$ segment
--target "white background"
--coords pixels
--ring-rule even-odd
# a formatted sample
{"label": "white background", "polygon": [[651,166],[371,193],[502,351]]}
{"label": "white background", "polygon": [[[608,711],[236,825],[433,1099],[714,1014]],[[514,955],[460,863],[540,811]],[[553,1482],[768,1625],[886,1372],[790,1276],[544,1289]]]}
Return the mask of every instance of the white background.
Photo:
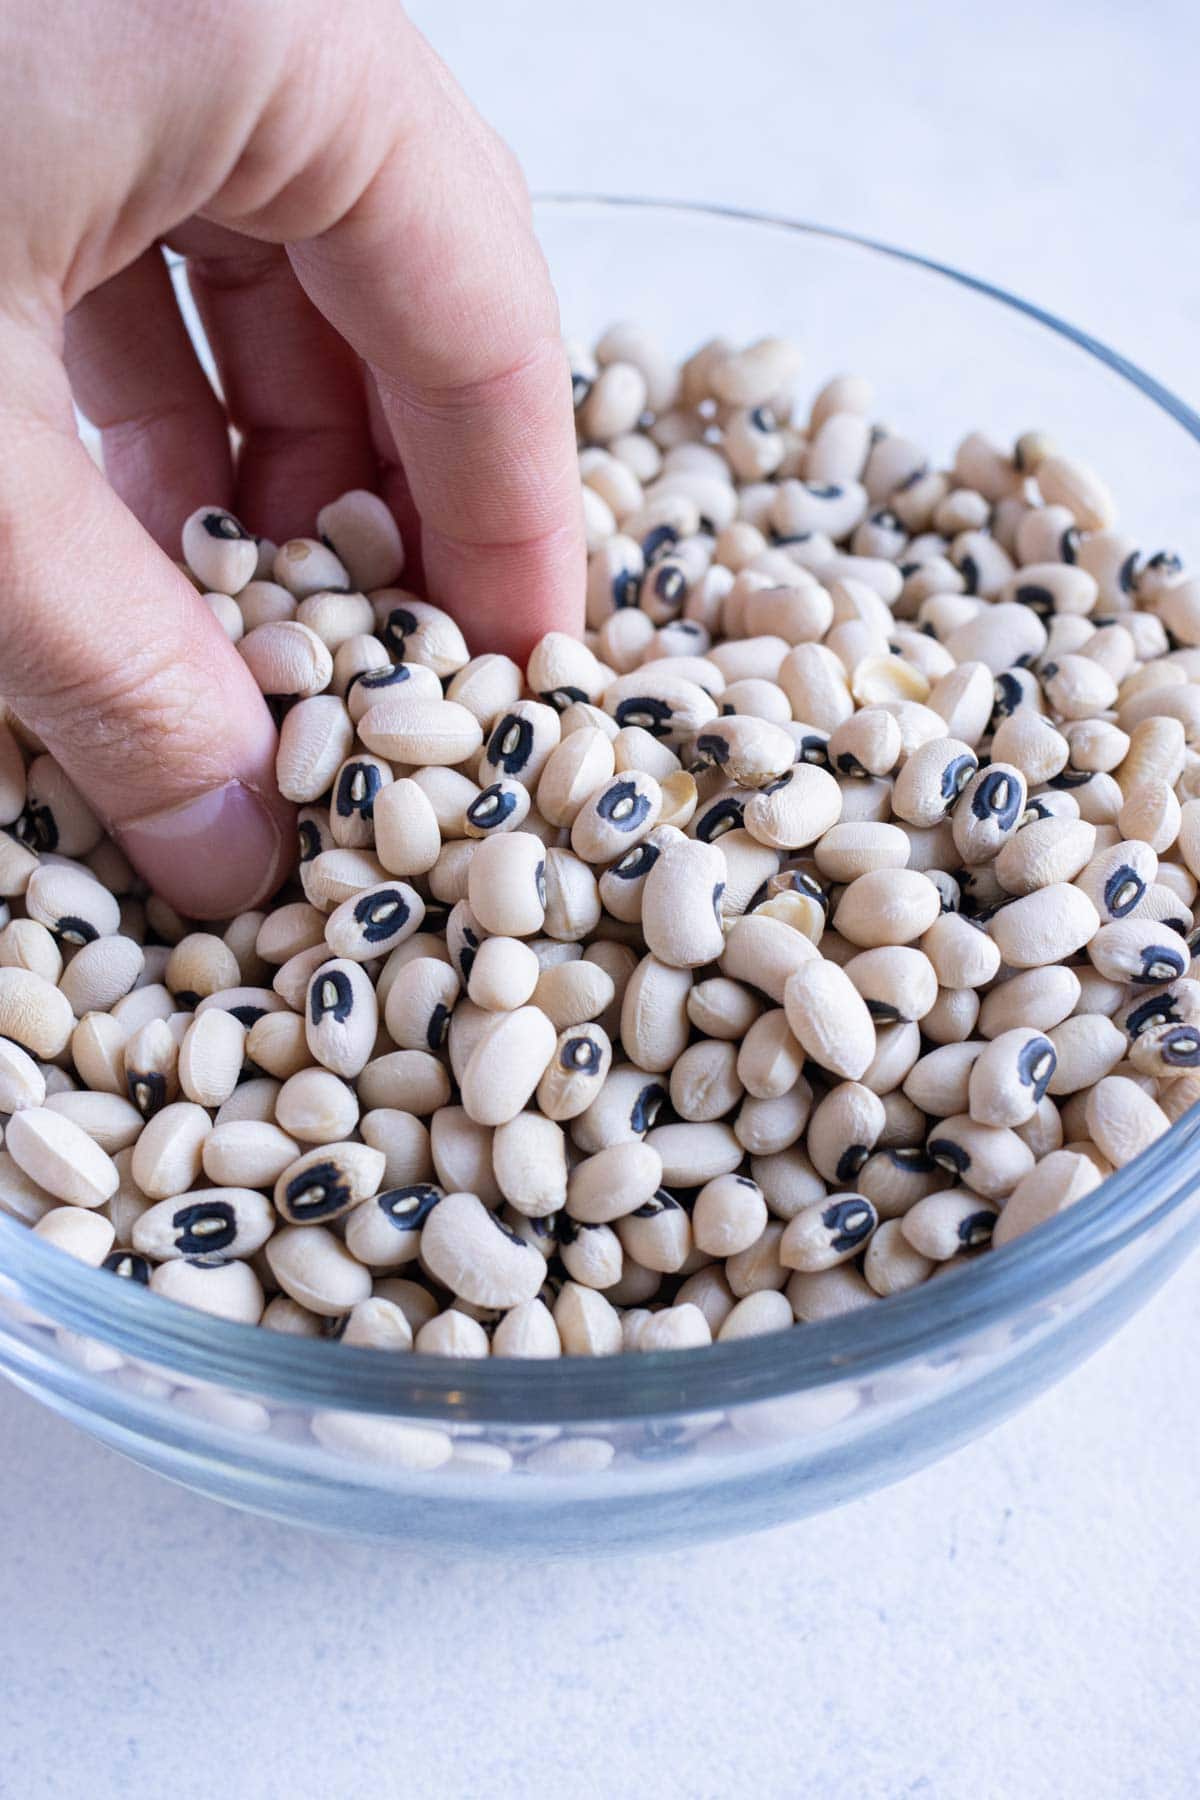
{"label": "white background", "polygon": [[[901,1485],[821,1520],[650,1561],[524,1566],[456,1563],[303,1536],[196,1500],[123,1463],[8,1389],[0,1391],[0,1794],[7,1800],[210,1800],[567,1795],[868,1800],[1189,1800],[1200,1790],[1200,1471],[1195,1396],[1200,1384],[1200,1267],[1192,1267],[1085,1369],[986,1440]],[[534,0],[425,4],[413,9],[465,86],[522,155],[533,186],[657,193],[759,206],[850,227],[920,249],[1031,296],[1109,341],[1200,402],[1200,245],[1194,68],[1200,35],[1191,5],[1098,0],[992,7],[703,0],[576,5]]]}

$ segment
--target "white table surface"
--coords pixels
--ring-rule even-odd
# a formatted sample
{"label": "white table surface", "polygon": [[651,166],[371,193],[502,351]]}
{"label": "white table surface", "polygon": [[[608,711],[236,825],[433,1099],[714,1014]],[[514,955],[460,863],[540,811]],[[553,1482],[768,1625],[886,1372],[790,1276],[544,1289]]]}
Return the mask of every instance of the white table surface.
{"label": "white table surface", "polygon": [[[88,1441],[10,1389],[0,1388],[0,1795],[5,1800],[271,1800],[629,1795],[746,1800],[1192,1800],[1200,1788],[1200,1465],[1194,1396],[1200,1381],[1200,1264],[1194,1264],[1088,1365],[993,1435],[904,1483],[822,1519],[661,1559],[523,1567],[435,1561],[291,1532],[183,1494]],[[570,7],[556,0],[450,7],[423,0],[412,9],[477,101],[519,150],[534,186],[652,192],[777,208],[912,245],[1032,296],[1128,352],[1195,402],[1200,396],[1200,256],[1193,79],[1200,29],[1186,0],[1098,8],[1094,3],[808,7],[754,0]]]}

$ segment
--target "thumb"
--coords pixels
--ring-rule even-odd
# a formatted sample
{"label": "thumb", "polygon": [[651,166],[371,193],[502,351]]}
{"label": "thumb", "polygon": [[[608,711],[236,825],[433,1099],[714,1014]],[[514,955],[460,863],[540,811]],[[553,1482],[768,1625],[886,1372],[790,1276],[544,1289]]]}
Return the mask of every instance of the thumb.
{"label": "thumb", "polygon": [[274,777],[275,731],[269,711],[247,668],[202,598],[117,499],[77,437],[61,365],[44,344],[26,338],[17,357],[0,354],[10,401],[10,450],[0,462],[0,562],[3,614],[0,636],[0,690],[18,718],[35,731],[151,886],[186,916],[224,918],[256,905],[280,884],[291,856],[290,808],[280,799]]}

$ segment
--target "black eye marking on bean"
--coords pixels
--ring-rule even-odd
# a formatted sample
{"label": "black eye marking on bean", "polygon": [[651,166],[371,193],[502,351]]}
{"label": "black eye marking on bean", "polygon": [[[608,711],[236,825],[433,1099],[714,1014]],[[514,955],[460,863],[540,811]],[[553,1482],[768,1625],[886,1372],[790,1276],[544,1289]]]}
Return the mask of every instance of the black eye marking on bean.
{"label": "black eye marking on bean", "polygon": [[748,416],[749,422],[756,430],[765,433],[773,433],[776,429],[776,418],[774,413],[767,405],[759,405],[751,410]]}
{"label": "black eye marking on bean", "polygon": [[341,1210],[350,1198],[351,1190],[342,1170],[335,1161],[329,1160],[311,1166],[287,1184],[285,1195],[290,1213],[295,1222],[302,1223],[329,1216]]}
{"label": "black eye marking on bean", "polygon": [[1069,790],[1083,787],[1091,783],[1094,777],[1094,773],[1065,770],[1052,777],[1049,784],[1052,788],[1060,790]]}
{"label": "black eye marking on bean", "polygon": [[886,506],[871,513],[869,522],[891,532],[897,533],[902,536],[906,535],[905,529],[897,514]]}
{"label": "black eye marking on bean", "polygon": [[380,943],[392,937],[407,921],[410,915],[410,908],[398,888],[388,888],[361,896],[354,906],[353,916],[362,929],[362,940],[368,944]]}
{"label": "black eye marking on bean", "polygon": [[1024,688],[1020,681],[1009,671],[1004,671],[995,679],[995,704],[993,710],[993,717],[1009,717],[1022,703],[1024,696]]}
{"label": "black eye marking on bean", "polygon": [[1056,816],[1040,797],[1036,797],[1028,802],[1019,823],[1022,828],[1027,824]]}
{"label": "black eye marking on bean", "polygon": [[808,543],[813,538],[813,533],[810,529],[788,534],[776,532],[771,532],[771,541],[774,547],[786,547],[790,545]]}
{"label": "black eye marking on bean", "polygon": [[957,1234],[960,1242],[967,1248],[977,1248],[989,1242],[993,1234],[996,1221],[996,1214],[985,1211],[981,1211],[965,1217],[958,1225]]}
{"label": "black eye marking on bean", "polygon": [[615,609],[621,610],[638,606],[640,594],[641,572],[626,567],[613,576],[610,586]]}
{"label": "black eye marking on bean", "polygon": [[660,1083],[649,1083],[636,1096],[630,1114],[630,1127],[636,1132],[641,1133],[649,1130],[654,1124],[667,1097],[667,1090]]}
{"label": "black eye marking on bean", "polygon": [[497,782],[485,788],[467,808],[466,819],[477,828],[491,830],[496,828],[511,817],[517,806],[516,796],[502,788]]}
{"label": "black eye marking on bean", "polygon": [[644,560],[647,565],[654,561],[660,554],[672,548],[678,542],[680,534],[674,526],[665,523],[653,528],[643,539],[641,545]]}
{"label": "black eye marking on bean", "polygon": [[880,1000],[868,998],[866,1003],[870,1015],[876,1022],[889,1024],[900,1022],[903,1016],[900,1010],[895,1004]]}
{"label": "black eye marking on bean", "polygon": [[1193,1068],[1200,1065],[1200,1031],[1193,1026],[1176,1026],[1164,1035],[1160,1047],[1162,1059],[1168,1066]]}
{"label": "black eye marking on bean", "polygon": [[103,1259],[102,1268],[123,1278],[148,1286],[152,1265],[146,1257],[128,1250],[116,1249]]}
{"label": "black eye marking on bean", "polygon": [[66,943],[81,946],[98,940],[99,932],[91,922],[75,915],[61,915],[53,928],[53,934]]}
{"label": "black eye marking on bean", "polygon": [[507,775],[517,774],[527,765],[533,748],[534,732],[531,720],[507,713],[494,729],[488,744],[486,759],[492,767],[501,767]]}
{"label": "black eye marking on bean", "polygon": [[348,687],[347,693],[357,684],[371,691],[382,690],[409,682],[412,678],[409,668],[401,662],[383,670],[375,670],[363,672],[354,677]]}
{"label": "black eye marking on bean", "polygon": [[965,584],[965,591],[969,594],[977,594],[979,590],[980,573],[977,561],[971,554],[963,556],[958,566]]}
{"label": "black eye marking on bean", "polygon": [[227,1009],[244,1027],[248,1032],[265,1014],[267,1009],[250,1003]]}
{"label": "black eye marking on bean", "polygon": [[675,1200],[660,1189],[651,1199],[635,1209],[633,1216],[641,1218],[654,1218],[671,1209],[681,1210]]}
{"label": "black eye marking on bean", "polygon": [[858,758],[851,753],[845,751],[838,754],[835,760],[840,772],[852,778],[864,778],[868,777],[868,771]]}
{"label": "black eye marking on bean", "polygon": [[1034,1097],[1039,1104],[1045,1095],[1049,1081],[1057,1065],[1057,1055],[1049,1038],[1039,1037],[1030,1040],[1022,1048],[1017,1059],[1018,1078],[1022,1085],[1031,1089]]}
{"label": "black eye marking on bean", "polygon": [[1140,553],[1136,550],[1128,555],[1122,563],[1118,575],[1118,585],[1122,592],[1128,594],[1133,593]]}
{"label": "black eye marking on bean", "polygon": [[1024,803],[1023,785],[1016,776],[1003,770],[995,770],[985,774],[972,795],[971,810],[976,818],[982,820],[991,819],[1002,829],[1008,829],[1015,825]]}
{"label": "black eye marking on bean", "polygon": [[418,629],[418,622],[415,616],[404,607],[397,607],[390,612],[380,635],[387,646],[395,651],[402,660],[407,637]]}
{"label": "black eye marking on bean", "polygon": [[1068,564],[1076,564],[1078,548],[1081,541],[1081,533],[1077,527],[1072,526],[1064,529],[1059,542],[1059,548],[1061,560]]}
{"label": "black eye marking on bean", "polygon": [[382,772],[375,764],[360,762],[348,762],[343,768],[339,777],[335,794],[335,807],[339,816],[346,818],[356,814],[365,821],[373,820],[374,804],[383,784]]}
{"label": "black eye marking on bean", "polygon": [[179,1010],[188,1011],[193,1011],[199,1006],[201,995],[191,990],[177,990],[173,996]]}
{"label": "black eye marking on bean", "polygon": [[1051,590],[1039,584],[1022,584],[1015,592],[1014,598],[1017,602],[1026,606],[1043,620],[1055,612],[1055,597]]}
{"label": "black eye marking on bean", "polygon": [[146,1120],[161,1110],[167,1100],[167,1083],[164,1074],[149,1071],[143,1072],[126,1070],[126,1090],[131,1102]]}
{"label": "black eye marking on bean", "polygon": [[579,371],[571,371],[571,384],[573,405],[576,409],[582,404],[591,390],[593,384],[591,378]]}
{"label": "black eye marking on bean", "polygon": [[532,1232],[534,1236],[550,1240],[555,1238],[559,1225],[559,1214],[555,1212],[547,1215],[538,1215],[527,1220],[527,1228]]}
{"label": "black eye marking on bean", "polygon": [[857,1197],[827,1206],[821,1213],[821,1223],[831,1234],[831,1248],[840,1253],[857,1248],[869,1237],[876,1223],[875,1209],[865,1200]]}
{"label": "black eye marking on bean", "polygon": [[575,686],[565,686],[543,692],[538,697],[545,703],[550,705],[557,711],[561,713],[574,703],[587,703],[588,697],[585,691]]}
{"label": "black eye marking on bean", "polygon": [[677,565],[664,562],[653,568],[652,593],[665,605],[675,607],[681,604],[687,590],[687,581],[683,570]]}
{"label": "black eye marking on bean", "polygon": [[835,1175],[839,1182],[850,1181],[859,1173],[868,1159],[870,1152],[867,1145],[856,1144],[848,1147],[841,1155],[836,1166]]}
{"label": "black eye marking on bean", "polygon": [[58,848],[59,834],[52,810],[47,806],[30,800],[13,828],[18,841],[43,852],[53,852]]}
{"label": "black eye marking on bean", "polygon": [[735,796],[726,795],[715,802],[702,814],[696,826],[695,835],[700,841],[711,843],[728,831],[741,828],[744,823],[744,802]]}
{"label": "black eye marking on bean", "polygon": [[1180,1021],[1177,996],[1168,992],[1144,1000],[1130,1010],[1125,1019],[1126,1035],[1133,1041],[1149,1029],[1160,1024],[1174,1024]]}
{"label": "black eye marking on bean", "polygon": [[428,1184],[415,1184],[410,1186],[389,1190],[378,1195],[375,1203],[390,1225],[403,1232],[419,1230],[433,1209],[443,1196],[441,1188]]}
{"label": "black eye marking on bean", "polygon": [[302,864],[310,862],[323,851],[321,832],[314,820],[302,820],[298,828],[299,860]]}
{"label": "black eye marking on bean", "polygon": [[913,1148],[893,1148],[884,1152],[894,1166],[904,1172],[919,1173],[930,1173],[936,1165],[926,1151],[918,1147]]}
{"label": "black eye marking on bean", "polygon": [[215,539],[232,540],[248,540],[250,535],[241,525],[235,517],[227,512],[213,511],[204,514],[201,523],[206,534]]}
{"label": "black eye marking on bean", "polygon": [[621,701],[615,709],[614,716],[618,727],[639,726],[657,738],[663,739],[670,735],[673,722],[673,712],[669,703],[653,696],[634,696]]}
{"label": "black eye marking on bean", "polygon": [[624,834],[638,829],[649,815],[651,802],[648,795],[640,791],[634,779],[621,779],[613,782],[604,792],[596,803],[596,814]]}
{"label": "black eye marking on bean", "polygon": [[342,969],[320,973],[312,985],[310,996],[310,1018],[313,1025],[319,1025],[324,1018],[332,1016],[336,1022],[343,1023],[352,1014],[354,1002],[353,991],[349,977]]}
{"label": "black eye marking on bean", "polygon": [[535,867],[535,889],[540,904],[545,908],[547,896],[546,875],[546,863],[543,858]]}
{"label": "black eye marking on bean", "polygon": [[729,762],[730,748],[727,739],[718,732],[701,733],[696,739],[695,748],[696,756],[701,763],[709,763],[721,768]]}
{"label": "black eye marking on bean", "polygon": [[1148,945],[1139,952],[1141,957],[1140,972],[1132,979],[1144,982],[1162,982],[1175,979],[1182,975],[1187,965],[1184,954],[1167,945]]}
{"label": "black eye marking on bean", "polygon": [[842,497],[844,490],[839,484],[812,482],[804,483],[807,494],[818,500],[834,500]]}
{"label": "black eye marking on bean", "polygon": [[828,766],[827,740],[811,734],[801,739],[798,760],[816,766]]}
{"label": "black eye marking on bean", "polygon": [[426,1044],[431,1051],[436,1051],[442,1047],[447,1033],[450,1017],[450,1011],[444,1004],[439,1002],[433,1008],[430,1014],[426,1031]]}
{"label": "black eye marking on bean", "polygon": [[599,1069],[602,1058],[599,1043],[585,1035],[566,1041],[559,1055],[560,1066],[571,1073],[593,1074]]}
{"label": "black eye marking on bean", "polygon": [[714,884],[712,895],[712,903],[714,915],[718,925],[723,925],[723,918],[721,904],[726,886],[724,881]]}
{"label": "black eye marking on bean", "polygon": [[233,1242],[237,1234],[236,1212],[228,1201],[200,1201],[181,1208],[172,1215],[172,1226],[176,1233],[176,1248],[186,1256],[222,1251]]}
{"label": "black eye marking on bean", "polygon": [[661,853],[658,848],[648,843],[643,843],[624,855],[608,872],[620,880],[631,880],[640,879],[647,875]]}
{"label": "black eye marking on bean", "polygon": [[971,1167],[971,1159],[968,1151],[962,1146],[949,1139],[938,1138],[930,1141],[927,1145],[928,1153],[939,1166],[960,1174],[964,1173]]}
{"label": "black eye marking on bean", "polygon": [[1118,919],[1127,915],[1141,901],[1146,889],[1146,883],[1129,864],[1123,864],[1108,878],[1103,891],[1104,906],[1113,917]]}

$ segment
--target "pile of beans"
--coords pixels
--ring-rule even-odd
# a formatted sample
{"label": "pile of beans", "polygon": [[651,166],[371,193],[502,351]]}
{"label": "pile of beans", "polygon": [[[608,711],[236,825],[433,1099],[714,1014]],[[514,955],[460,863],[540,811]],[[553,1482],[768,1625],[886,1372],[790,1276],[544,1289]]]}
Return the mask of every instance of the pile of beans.
{"label": "pile of beans", "polygon": [[789,342],[708,343],[679,369],[635,326],[617,326],[572,363],[589,552],[586,642],[550,633],[521,668],[503,655],[472,656],[457,623],[401,586],[403,546],[382,501],[350,492],[321,511],[313,539],[257,541],[226,511],[203,507],[183,530],[185,566],[281,717],[278,783],[299,809],[299,884],[223,929],[200,930],[146,893],[63,773],[14,719],[0,726],[0,1206],[74,1256],[224,1318],[395,1350],[527,1357],[691,1347],[825,1319],[921,1284],[1065,1209],[1149,1144],[1200,1095],[1200,982],[1191,971],[1200,821],[1200,580],[1120,533],[1102,481],[1033,432],[1006,451],[973,432],[941,470],[918,443],[872,422],[868,383],[838,376],[801,415],[790,397],[799,359]]}

